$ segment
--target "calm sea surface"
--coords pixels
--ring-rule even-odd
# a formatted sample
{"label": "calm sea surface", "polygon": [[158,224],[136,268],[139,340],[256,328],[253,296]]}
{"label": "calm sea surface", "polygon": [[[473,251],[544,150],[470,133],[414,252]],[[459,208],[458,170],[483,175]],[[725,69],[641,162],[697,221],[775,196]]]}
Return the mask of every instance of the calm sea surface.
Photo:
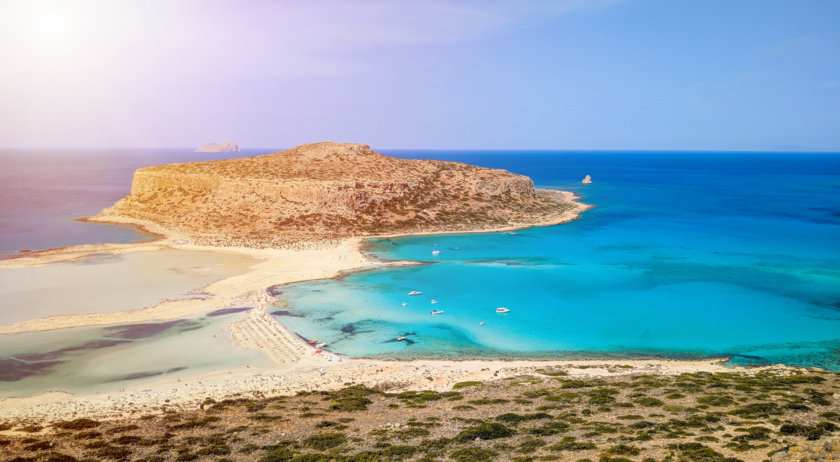
{"label": "calm sea surface", "polygon": [[[421,157],[448,159],[505,169],[531,176],[540,187],[574,190],[595,207],[573,223],[506,234],[434,236],[371,241],[369,251],[381,259],[407,259],[429,263],[422,266],[357,273],[338,280],[303,283],[281,288],[297,317],[285,316],[282,321],[295,330],[329,343],[334,350],[351,355],[382,357],[493,356],[611,356],[656,355],[675,357],[734,355],[732,363],[778,363],[827,367],[840,371],[840,155],[788,153],[502,152],[428,152]],[[576,183],[587,174],[593,175],[593,185]],[[505,315],[494,312],[500,305],[511,309]],[[424,292],[418,296],[407,296],[411,290]],[[445,311],[431,316],[431,309]]]}
{"label": "calm sea surface", "polygon": [[[433,236],[370,241],[368,251],[381,259],[408,259],[428,263],[421,266],[356,273],[340,279],[296,284],[278,288],[292,309],[279,319],[294,331],[327,342],[334,351],[356,356],[401,357],[563,356],[567,357],[652,355],[674,357],[733,355],[733,363],[783,363],[840,369],[840,154],[792,153],[506,152],[384,151],[391,155],[455,160],[530,175],[539,187],[573,190],[596,207],[571,224],[501,234]],[[184,151],[0,152],[0,254],[85,243],[135,241],[146,237],[131,228],[74,222],[111,204],[129,192],[132,170],[145,165],[259,154],[267,151],[212,156]],[[592,186],[577,183],[586,174],[592,175]],[[498,306],[508,307],[511,312],[496,314]],[[24,352],[0,352],[0,358]],[[432,309],[444,310],[444,314],[430,315]],[[407,296],[414,289],[423,295]]]}
{"label": "calm sea surface", "polygon": [[126,195],[130,190],[134,170],[141,167],[180,162],[209,160],[263,154],[270,150],[251,150],[239,153],[196,153],[186,150],[0,150],[0,258],[8,257],[22,250],[37,250],[74,245],[106,242],[121,243],[139,241],[151,237],[130,226],[83,223],[75,220],[96,214]]}

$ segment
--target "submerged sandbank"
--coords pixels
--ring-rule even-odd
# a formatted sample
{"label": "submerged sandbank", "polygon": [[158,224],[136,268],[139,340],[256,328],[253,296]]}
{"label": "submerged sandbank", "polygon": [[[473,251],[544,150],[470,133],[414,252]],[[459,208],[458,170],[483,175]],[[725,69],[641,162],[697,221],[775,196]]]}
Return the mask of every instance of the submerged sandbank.
{"label": "submerged sandbank", "polygon": [[[193,245],[182,236],[167,234],[153,224],[125,220],[163,236],[153,243],[88,245],[36,253],[0,262],[0,271],[33,270],[51,272],[97,260],[101,263],[108,260],[123,261],[147,258],[154,262],[162,252],[208,252],[241,262],[248,267],[235,274],[201,288],[201,298],[168,301],[148,308],[131,311],[79,314],[32,319],[0,326],[0,334],[94,326],[173,320],[240,306],[254,307],[245,319],[229,326],[232,336],[240,346],[263,350],[276,363],[273,367],[217,371],[212,374],[179,379],[186,385],[173,386],[172,381],[163,381],[160,386],[142,385],[121,393],[79,396],[62,393],[54,393],[32,398],[8,398],[0,402],[1,415],[33,415],[39,413],[50,418],[89,412],[88,406],[93,405],[97,412],[116,414],[158,405],[167,399],[174,403],[189,403],[206,395],[227,396],[232,393],[265,392],[272,381],[276,393],[291,393],[320,387],[317,377],[325,377],[334,370],[340,373],[322,386],[338,386],[346,382],[363,379],[384,382],[422,383],[429,376],[426,367],[437,368],[436,376],[467,377],[489,371],[497,362],[479,361],[464,369],[461,362],[387,362],[363,359],[349,359],[326,352],[318,352],[265,312],[274,299],[265,291],[270,287],[292,282],[336,277],[346,272],[387,265],[416,264],[412,262],[383,262],[372,260],[361,252],[362,238],[351,238],[337,243],[316,243],[293,250],[238,248],[218,248]],[[562,219],[532,225],[546,226],[574,220],[587,205],[576,202],[577,208],[564,214]],[[497,229],[478,229],[473,232],[494,232],[515,228],[505,227]],[[104,265],[94,264],[91,268],[102,270]],[[179,264],[190,266],[189,258]],[[113,401],[118,395],[129,399]]]}
{"label": "submerged sandbank", "polygon": [[73,260],[38,266],[0,269],[0,318],[5,323],[17,323],[50,316],[82,315],[135,310],[157,305],[164,301],[204,297],[200,290],[211,283],[244,273],[259,260],[247,255],[241,254],[176,249],[161,252],[95,253]]}
{"label": "submerged sandbank", "polygon": [[[268,286],[298,281],[333,277],[344,271],[379,264],[367,258],[358,249],[360,240],[348,240],[335,247],[307,250],[263,250],[239,248],[229,248],[217,249],[173,243],[165,245],[132,247],[124,246],[116,252],[120,254],[131,252],[201,250],[207,252],[216,252],[247,264],[246,270],[203,287],[194,287],[201,290],[201,298],[168,301],[141,310],[59,316],[28,320],[0,326],[0,334],[87,326],[176,319],[241,304],[256,303],[258,297]],[[20,268],[30,266],[41,266],[37,257],[0,261],[0,272],[5,267]],[[86,253],[71,249],[74,260],[104,251],[92,245]],[[57,261],[67,260],[56,253],[51,253],[46,258]]]}

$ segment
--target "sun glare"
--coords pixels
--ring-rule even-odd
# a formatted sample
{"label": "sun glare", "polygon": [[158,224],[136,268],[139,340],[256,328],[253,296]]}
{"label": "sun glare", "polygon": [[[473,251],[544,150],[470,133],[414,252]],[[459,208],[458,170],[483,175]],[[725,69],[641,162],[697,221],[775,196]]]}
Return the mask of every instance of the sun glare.
{"label": "sun glare", "polygon": [[30,30],[33,40],[42,44],[49,44],[54,45],[59,43],[66,35],[68,23],[65,12],[52,8],[43,10],[33,17]]}

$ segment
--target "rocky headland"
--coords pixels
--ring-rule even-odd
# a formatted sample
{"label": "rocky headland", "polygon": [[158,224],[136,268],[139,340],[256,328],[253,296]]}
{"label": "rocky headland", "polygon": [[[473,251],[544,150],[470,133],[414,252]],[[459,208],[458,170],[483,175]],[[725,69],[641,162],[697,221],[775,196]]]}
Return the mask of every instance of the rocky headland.
{"label": "rocky headland", "polygon": [[240,152],[240,148],[236,143],[228,141],[228,142],[211,143],[202,146],[196,149],[195,152]]}
{"label": "rocky headland", "polygon": [[309,242],[336,241],[350,237],[402,234],[479,231],[560,223],[575,218],[586,206],[575,201],[570,193],[536,190],[530,178],[503,170],[483,168],[458,162],[393,158],[376,152],[366,145],[323,142],[304,145],[285,151],[256,157],[165,165],[138,169],[135,173],[130,194],[91,220],[100,221],[134,222],[169,234],[182,236],[200,245],[278,248]]}

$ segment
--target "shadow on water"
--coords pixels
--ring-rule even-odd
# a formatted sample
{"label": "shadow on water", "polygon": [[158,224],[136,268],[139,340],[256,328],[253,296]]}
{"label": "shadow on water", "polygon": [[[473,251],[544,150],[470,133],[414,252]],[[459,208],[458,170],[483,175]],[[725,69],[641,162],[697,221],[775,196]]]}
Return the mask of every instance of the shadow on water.
{"label": "shadow on water", "polygon": [[226,308],[217,310],[206,314],[206,316],[211,317],[224,315],[236,313],[246,311],[251,309],[251,307],[236,307],[234,308]]}
{"label": "shadow on water", "polygon": [[417,336],[417,332],[404,332],[399,336],[395,338],[388,340],[382,343],[395,343],[399,342],[404,343],[408,345],[412,345],[418,342],[408,337]]}
{"label": "shadow on water", "polygon": [[130,374],[120,377],[109,380],[108,382],[113,382],[128,381],[158,376],[162,375],[182,371],[188,368],[184,366],[181,366],[162,371],[152,371],[142,372]]}
{"label": "shadow on water", "polygon": [[5,359],[0,359],[0,381],[15,382],[31,376],[46,374],[50,372],[57,365],[64,363],[64,361],[47,361],[32,363],[21,361],[13,358]]}
{"label": "shadow on water", "polygon": [[110,337],[114,337],[126,339],[138,339],[150,337],[164,332],[174,327],[178,327],[179,332],[183,332],[196,329],[201,328],[201,323],[191,320],[183,319],[158,323],[148,323],[125,325],[111,326],[104,328],[104,335]]}
{"label": "shadow on water", "polygon": [[14,356],[14,359],[31,362],[45,361],[59,359],[67,353],[88,350],[93,350],[117,345],[130,342],[127,340],[95,340],[77,346],[67,347],[44,353],[31,353]]}
{"label": "shadow on water", "polygon": [[[0,382],[15,382],[34,376],[46,376],[52,373],[57,366],[64,364],[72,365],[72,361],[84,357],[85,354],[118,346],[130,344],[171,331],[178,334],[203,328],[207,324],[199,319],[185,319],[162,322],[106,326],[99,331],[102,338],[41,352],[36,351],[14,354],[0,358]],[[172,373],[188,369],[185,365],[164,370],[130,373],[107,381],[109,382],[128,381]],[[247,307],[223,309],[208,313],[207,317],[228,315],[251,309]]]}

